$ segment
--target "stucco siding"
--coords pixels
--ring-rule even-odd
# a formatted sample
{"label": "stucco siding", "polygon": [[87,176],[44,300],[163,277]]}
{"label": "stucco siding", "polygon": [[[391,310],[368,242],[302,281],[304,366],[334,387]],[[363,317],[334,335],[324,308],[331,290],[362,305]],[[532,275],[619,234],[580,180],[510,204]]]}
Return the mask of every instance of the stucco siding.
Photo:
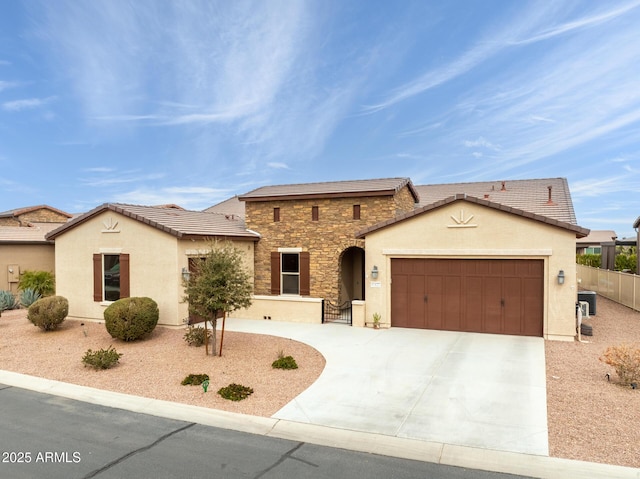
{"label": "stucco siding", "polygon": [[[382,323],[388,325],[390,321],[391,299],[390,277],[391,259],[400,257],[463,258],[483,258],[542,259],[544,263],[544,337],[556,339],[571,339],[575,334],[576,273],[575,268],[575,234],[562,229],[479,205],[460,201],[379,230],[367,235],[365,252],[366,274],[367,322],[376,311],[383,315]],[[374,281],[369,275],[374,264],[379,268],[379,277]],[[559,285],[556,278],[561,269],[565,275],[565,284]]]}
{"label": "stucco siding", "polygon": [[[55,266],[55,258],[54,245],[45,245],[8,244],[0,246],[0,289],[17,293],[19,277],[16,273],[19,271],[21,274],[27,271],[43,271],[54,272]],[[9,272],[9,266],[17,265],[18,271],[14,270],[13,274]]]}
{"label": "stucco siding", "polygon": [[[150,297],[159,304],[160,316],[159,323],[173,325],[178,323],[178,305],[176,299],[176,292],[181,275],[178,266],[176,238],[152,227],[110,211],[107,211],[79,225],[56,238],[56,273],[58,294],[69,298],[69,317],[101,320],[108,302],[94,302],[93,297],[93,254],[100,253],[130,254],[130,295]],[[113,225],[116,221],[118,226],[109,231],[104,224]]]}

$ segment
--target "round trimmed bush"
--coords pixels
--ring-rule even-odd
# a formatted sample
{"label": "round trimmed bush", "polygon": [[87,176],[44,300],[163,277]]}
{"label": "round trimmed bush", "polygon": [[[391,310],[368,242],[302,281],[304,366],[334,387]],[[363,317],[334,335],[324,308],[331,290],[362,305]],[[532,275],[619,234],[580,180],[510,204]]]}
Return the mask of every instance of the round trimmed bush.
{"label": "round trimmed bush", "polygon": [[67,316],[69,307],[67,299],[61,296],[51,296],[37,300],[28,309],[28,319],[36,326],[45,331],[51,331],[56,329],[64,320]]}
{"label": "round trimmed bush", "polygon": [[112,337],[126,341],[132,341],[137,340],[152,332],[155,328],[157,324],[159,316],[159,310],[156,302],[150,298],[146,297],[132,297],[118,300],[105,309],[104,313],[105,325],[108,332]]}

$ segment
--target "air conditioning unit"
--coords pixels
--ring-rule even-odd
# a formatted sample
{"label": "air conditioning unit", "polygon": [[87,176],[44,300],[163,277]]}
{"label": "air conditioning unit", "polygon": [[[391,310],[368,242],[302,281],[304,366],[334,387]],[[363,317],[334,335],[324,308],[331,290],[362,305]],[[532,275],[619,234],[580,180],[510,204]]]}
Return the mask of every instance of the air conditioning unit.
{"label": "air conditioning unit", "polygon": [[589,302],[585,301],[579,301],[579,305],[582,312],[582,318],[584,319],[588,319],[589,317]]}

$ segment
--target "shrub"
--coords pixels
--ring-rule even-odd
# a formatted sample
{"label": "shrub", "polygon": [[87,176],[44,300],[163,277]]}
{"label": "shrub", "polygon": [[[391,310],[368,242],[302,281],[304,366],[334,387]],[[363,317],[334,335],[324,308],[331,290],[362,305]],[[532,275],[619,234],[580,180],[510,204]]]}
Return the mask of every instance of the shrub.
{"label": "shrub", "polygon": [[599,359],[603,362],[613,367],[623,385],[627,385],[640,382],[640,348],[635,348],[626,344],[608,347]]}
{"label": "shrub", "polygon": [[33,289],[27,288],[21,292],[20,297],[20,303],[22,306],[27,308],[37,301],[37,300],[41,298],[41,295]]}
{"label": "shrub", "polygon": [[206,374],[190,374],[182,380],[181,384],[184,385],[201,385],[205,380],[209,381],[209,376]]}
{"label": "shrub", "polygon": [[35,325],[45,331],[51,331],[56,329],[64,320],[68,314],[68,300],[61,296],[51,296],[39,299],[28,308],[28,319]]}
{"label": "shrub", "polygon": [[208,339],[208,342],[211,342],[212,333],[207,329],[205,333],[206,328],[189,326],[186,333],[183,335],[185,341],[191,346],[200,347],[205,344],[205,334]]}
{"label": "shrub", "polygon": [[233,383],[229,385],[218,390],[218,394],[227,399],[234,401],[238,401],[242,400],[246,398],[254,392],[252,388],[251,388]]}
{"label": "shrub", "polygon": [[9,291],[0,290],[0,313],[5,310],[9,310],[17,308],[18,304],[14,295]]}
{"label": "shrub", "polygon": [[132,297],[117,300],[104,310],[105,326],[109,334],[114,338],[120,339],[124,341],[132,341],[137,340],[150,333],[154,330],[158,322],[159,314],[157,303],[150,298],[144,297]]}
{"label": "shrub", "polygon": [[95,369],[108,369],[116,365],[123,354],[118,352],[110,346],[107,350],[103,349],[93,352],[91,349],[87,350],[82,360],[86,368],[89,365]]}
{"label": "shrub", "polygon": [[55,278],[53,273],[45,271],[25,271],[21,276],[17,287],[22,291],[27,289],[31,289],[35,291],[43,297],[50,296],[55,294]]}
{"label": "shrub", "polygon": [[581,255],[576,255],[576,262],[579,264],[589,266],[596,268],[600,268],[601,262],[601,254],[583,254]]}
{"label": "shrub", "polygon": [[272,363],[272,368],[285,369],[297,369],[298,366],[295,360],[292,356],[284,356],[284,354],[281,350],[278,355],[278,359]]}

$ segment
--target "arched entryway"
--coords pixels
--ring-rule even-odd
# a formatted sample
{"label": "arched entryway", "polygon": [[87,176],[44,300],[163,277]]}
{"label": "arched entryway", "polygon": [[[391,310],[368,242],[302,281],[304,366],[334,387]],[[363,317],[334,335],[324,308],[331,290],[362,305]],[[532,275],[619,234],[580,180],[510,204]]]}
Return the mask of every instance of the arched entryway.
{"label": "arched entryway", "polygon": [[346,301],[361,300],[365,300],[364,278],[365,258],[364,249],[359,247],[354,246],[344,250],[340,258],[340,275],[339,302],[342,303]]}

